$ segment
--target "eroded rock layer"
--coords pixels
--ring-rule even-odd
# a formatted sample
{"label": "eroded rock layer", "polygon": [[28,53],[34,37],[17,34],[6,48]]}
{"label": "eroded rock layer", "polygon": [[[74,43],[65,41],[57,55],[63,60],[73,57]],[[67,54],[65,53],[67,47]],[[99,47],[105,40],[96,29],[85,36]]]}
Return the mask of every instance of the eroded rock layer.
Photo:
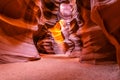
{"label": "eroded rock layer", "polygon": [[[39,55],[38,52],[41,53],[55,53],[53,54],[61,53],[66,54],[72,57],[80,57],[80,62],[93,61],[96,63],[100,61],[116,61],[116,57],[118,62],[120,65],[120,38],[119,34],[120,30],[119,23],[120,16],[119,15],[120,1],[116,0],[11,0],[13,1],[8,0],[4,1],[5,0],[0,0],[0,62],[3,63],[12,62],[27,61],[37,59],[39,59]],[[60,10],[60,6],[62,2],[66,4],[62,4],[62,7],[63,11]]]}
{"label": "eroded rock layer", "polygon": [[[32,10],[37,6],[33,5],[36,3],[31,2],[32,0],[31,1],[27,0],[28,1],[22,0],[12,0],[14,1],[9,0],[3,1],[5,0],[0,0],[0,63],[4,63],[19,62],[24,62],[34,60],[40,59],[40,57],[37,50],[34,45],[32,35],[33,37],[33,33],[35,29],[36,31],[37,25],[36,27],[37,21],[35,19],[36,15],[35,17],[33,13],[36,11]],[[30,8],[31,7],[33,8]]]}
{"label": "eroded rock layer", "polygon": [[118,64],[120,65],[120,35],[119,37],[120,31],[120,25],[119,27],[120,23],[119,24],[120,16],[120,11],[118,10],[120,7],[120,1],[118,0],[101,0],[103,1],[99,0],[93,0],[91,1],[92,11],[92,16],[91,16],[94,22],[96,22],[102,29],[104,33],[110,42],[115,46],[116,50],[116,55]]}
{"label": "eroded rock layer", "polygon": [[[90,0],[80,0],[82,1],[78,1],[78,6],[80,10],[80,12],[82,16],[84,21],[84,25],[81,28],[79,32],[80,37],[81,35],[81,40],[83,41],[83,45],[82,52],[80,57],[80,61],[82,62],[86,61],[85,62],[89,61],[87,62],[91,61],[93,64],[97,64],[100,60],[100,62],[103,61],[115,61],[116,59],[116,57],[115,52],[116,54],[115,48],[109,41],[103,31],[100,25],[96,23],[93,20],[92,22],[91,15],[94,15],[90,12],[92,11],[91,7],[91,3]],[[94,17],[96,17],[95,15]]]}

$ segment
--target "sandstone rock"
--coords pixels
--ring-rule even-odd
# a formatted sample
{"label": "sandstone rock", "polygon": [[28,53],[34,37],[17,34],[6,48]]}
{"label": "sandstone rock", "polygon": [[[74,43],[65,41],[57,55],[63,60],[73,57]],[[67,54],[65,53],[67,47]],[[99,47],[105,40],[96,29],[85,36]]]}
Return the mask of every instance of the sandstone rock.
{"label": "sandstone rock", "polygon": [[119,25],[120,25],[119,21],[120,17],[120,11],[118,9],[120,8],[119,4],[120,6],[120,1],[118,0],[108,0],[110,1],[106,0],[102,0],[102,1],[100,0],[96,1],[98,0],[93,0],[91,1],[92,11],[92,16],[91,16],[94,22],[96,22],[102,29],[104,33],[111,43],[115,46],[116,50],[116,55],[118,64],[120,65],[120,35],[119,37],[120,30],[119,32],[120,28]]}
{"label": "sandstone rock", "polygon": [[[41,0],[41,3],[45,5],[43,5],[40,7],[45,7],[41,9],[42,13],[42,18],[39,18],[41,19],[39,20],[43,22],[40,22],[41,26],[41,27],[38,28],[42,29],[41,30],[41,31],[36,32],[39,34],[37,34],[38,36],[43,34],[42,39],[41,38],[37,38],[40,40],[36,43],[43,45],[43,42],[46,37],[45,37],[50,31],[51,38],[48,39],[51,40],[52,40],[52,46],[51,46],[56,54],[60,54],[58,53],[64,54],[66,53],[72,56],[76,53],[78,52],[80,55],[80,48],[79,43],[80,43],[78,38],[75,33],[76,33],[77,29],[78,31],[80,21],[79,20],[78,15],[77,8],[75,4],[75,0],[71,1],[70,4],[68,4],[64,5],[69,7],[67,8],[73,8],[72,9],[72,14],[71,13],[71,12],[69,12],[71,17],[71,14],[72,16],[72,18],[70,20],[70,29],[68,29],[69,32],[66,31],[68,30],[63,29],[63,27],[59,24],[60,20],[61,20],[67,17],[68,16],[61,15],[60,11],[59,10],[60,6],[59,5],[60,3],[66,1],[64,0],[60,1],[54,0],[55,1],[51,0],[46,0],[48,1],[44,0],[44,1]],[[41,48],[42,51],[39,52],[43,52],[41,53],[48,51],[47,53],[49,53],[49,51],[43,48],[42,46],[40,47],[40,45],[37,45],[37,47],[39,47],[38,51]],[[69,33],[72,34],[70,38],[67,36]],[[42,28],[43,29],[40,28],[42,27],[45,27],[46,28],[45,30]],[[69,10],[64,13],[66,14],[70,10],[68,9]],[[50,13],[46,13],[47,10],[47,12],[49,11]],[[72,36],[72,35],[74,35],[76,36]],[[50,45],[49,48],[50,50]],[[69,20],[68,18],[67,20]],[[73,50],[74,48],[74,52]],[[72,4],[72,7],[71,6]],[[47,47],[48,49],[48,46]]]}
{"label": "sandstone rock", "polygon": [[78,30],[78,35],[82,36],[81,37],[81,39],[83,43],[82,54],[80,56],[80,62],[94,61],[93,64],[96,64],[101,61],[115,61],[116,59],[115,52],[115,48],[109,41],[103,32],[101,27],[99,27],[101,26],[97,24],[92,21],[90,15],[91,17],[91,14],[90,1],[86,0],[87,1],[77,1],[80,2],[81,6],[78,4],[78,7],[81,7],[81,11],[80,9],[81,12],[80,12],[82,16],[84,21],[84,25],[83,26],[80,30],[79,32]]}
{"label": "sandstone rock", "polygon": [[[38,29],[37,28],[37,21],[35,21],[32,17],[32,20],[28,20],[23,17],[27,16],[30,16],[35,18],[36,16],[32,14],[30,15],[26,15],[26,13],[28,10],[28,3],[31,7],[31,4],[29,4],[29,0],[27,2],[24,0],[15,0],[13,1],[9,0],[5,0],[7,1],[0,0],[0,63],[4,63],[19,62],[24,62],[29,61],[36,60],[40,59],[40,57],[36,48],[33,42],[33,38],[32,38],[34,30]],[[31,9],[34,13],[35,11]],[[36,6],[32,6],[33,8]]]}

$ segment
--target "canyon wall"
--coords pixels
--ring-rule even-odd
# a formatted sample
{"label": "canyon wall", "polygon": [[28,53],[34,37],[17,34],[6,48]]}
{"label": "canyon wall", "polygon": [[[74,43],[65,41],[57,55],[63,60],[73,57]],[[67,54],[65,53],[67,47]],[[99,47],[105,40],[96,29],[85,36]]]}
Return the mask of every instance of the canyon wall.
{"label": "canyon wall", "polygon": [[[80,62],[89,62],[95,64],[106,61],[112,61],[116,62],[116,59],[119,64],[120,64],[120,45],[119,47],[120,40],[119,31],[120,33],[119,20],[120,19],[119,12],[120,14],[119,7],[120,1],[116,0],[11,0],[13,1],[8,0],[4,1],[5,0],[0,0],[0,63],[16,62],[23,61],[35,60],[40,59],[39,53],[54,54],[59,54],[57,53],[67,54],[69,58],[70,57],[78,57],[80,58]],[[66,10],[65,11],[61,12],[60,11],[60,4],[64,2],[66,4],[61,8],[66,8]],[[70,12],[72,13],[67,13],[70,9],[66,11],[70,6],[72,11]],[[68,29],[64,27],[65,26],[69,27]],[[65,15],[61,14],[64,12],[64,14]]]}
{"label": "canyon wall", "polygon": [[[34,9],[38,8],[37,7],[35,4],[35,2],[30,2],[33,0],[12,0],[14,1],[9,0],[3,1],[5,0],[0,0],[0,63],[4,63],[19,62],[23,62],[35,60],[41,59],[40,58],[39,54],[34,44],[33,39],[33,32],[38,29],[37,24],[38,23],[35,15],[37,14]],[[37,12],[39,12],[38,10]]]}

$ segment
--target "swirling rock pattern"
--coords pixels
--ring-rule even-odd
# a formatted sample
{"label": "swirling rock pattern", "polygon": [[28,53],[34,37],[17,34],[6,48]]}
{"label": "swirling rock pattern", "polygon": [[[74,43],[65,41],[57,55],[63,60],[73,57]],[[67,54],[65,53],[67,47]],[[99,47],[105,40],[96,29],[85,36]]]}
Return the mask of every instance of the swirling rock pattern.
{"label": "swirling rock pattern", "polygon": [[3,1],[5,0],[0,0],[0,63],[4,63],[19,62],[24,62],[29,61],[36,60],[40,59],[40,57],[37,50],[34,45],[32,37],[34,30],[38,29],[37,28],[37,22],[36,17],[35,15],[37,14],[34,9],[38,8],[37,7],[35,4],[35,1],[34,4],[32,0],[12,0],[14,1],[9,0]]}
{"label": "swirling rock pattern", "polygon": [[[95,64],[99,63],[97,62],[106,61],[116,61],[116,57],[115,52],[116,54],[115,48],[109,41],[105,34],[104,33],[102,29],[104,28],[100,27],[102,26],[97,23],[96,22],[99,22],[95,14],[94,16],[94,13],[91,13],[94,8],[91,7],[93,7],[95,3],[91,4],[91,1],[89,0],[77,0],[78,6],[80,10],[77,11],[81,11],[80,12],[84,21],[84,25],[81,28],[79,32],[78,30],[78,33],[81,37],[82,42],[83,40],[83,45],[82,52],[80,58],[80,62],[89,62]],[[96,18],[95,22],[94,22],[91,18],[91,15]],[[96,0],[95,0],[91,0],[93,1],[100,2]],[[106,14],[106,15],[110,15],[108,14],[110,13]],[[104,6],[106,5],[105,3]],[[102,0],[104,1],[106,0]],[[96,4],[95,6],[97,6]]]}
{"label": "swirling rock pattern", "polygon": [[92,16],[91,16],[94,22],[96,22],[102,29],[104,33],[110,42],[115,46],[116,50],[116,55],[118,64],[120,65],[120,34],[119,36],[120,32],[120,22],[119,24],[120,16],[120,11],[118,10],[120,7],[120,1],[118,0],[91,0],[92,12]]}
{"label": "swirling rock pattern", "polygon": [[[58,47],[60,47],[60,49],[59,53],[63,53],[63,54],[67,53],[71,53],[72,51],[72,55],[73,55],[78,52],[80,56],[80,52],[79,40],[80,39],[76,38],[72,36],[68,39],[72,41],[72,43],[68,43],[71,41],[67,42],[64,42],[65,38],[69,36],[64,35],[68,32],[64,31],[62,31],[62,28],[60,24],[59,23],[61,19],[66,18],[66,16],[61,15],[59,10],[60,8],[60,4],[65,1],[68,1],[66,0],[41,0],[40,4],[45,4],[41,6],[40,5],[42,13],[42,17],[40,19],[39,31],[37,31],[34,35],[34,37],[35,43],[39,51],[39,52],[44,53],[42,52],[47,53],[54,53],[58,54],[58,51],[57,53],[56,48],[59,49]],[[73,6],[71,7],[73,11],[72,12],[72,16],[70,20],[71,20],[70,25],[71,26],[69,30],[70,33],[75,35],[78,29],[79,29],[79,25],[81,24],[79,17],[78,17],[79,15],[77,11],[77,8],[75,2],[76,4],[75,0],[71,0],[69,4],[68,3],[68,7],[69,5]],[[58,37],[62,39],[63,36],[64,40],[60,43],[62,44],[59,43],[56,43],[54,39],[56,39],[53,37],[58,35],[57,31],[56,31],[51,31],[54,30],[55,30],[56,27],[56,30],[58,30],[59,33],[60,31],[61,36]],[[52,33],[55,33],[56,32],[56,34],[52,35]],[[77,42],[75,41],[78,41],[78,45]],[[65,51],[68,50],[67,52]],[[78,40],[75,40],[77,39],[78,39]],[[78,49],[79,51],[77,51]],[[67,8],[67,5],[66,6]]]}
{"label": "swirling rock pattern", "polygon": [[[100,61],[115,61],[117,57],[117,61],[120,65],[120,44],[119,46],[120,41],[119,30],[120,30],[119,23],[120,16],[119,15],[119,9],[120,1],[118,0],[11,0],[13,1],[8,0],[4,1],[5,0],[0,0],[0,63],[16,62],[20,62],[39,59],[40,57],[38,53],[50,53],[56,53],[55,49],[56,45],[54,41],[54,38],[51,31],[48,29],[52,28],[59,23],[60,19],[64,17],[59,14],[59,7],[61,2],[66,1],[70,1],[70,5],[72,5],[73,9],[73,13],[74,15],[69,25],[73,25],[75,27],[71,27],[71,31],[69,32],[73,32],[73,35],[69,37],[72,41],[74,44],[67,42],[61,44],[61,47],[65,47],[68,51],[68,52],[72,50],[74,48],[72,55],[75,55],[75,53],[80,53],[78,54],[80,58],[80,62],[93,61],[96,63]],[[81,44],[81,40],[82,42],[82,47]],[[66,37],[62,37],[63,39]],[[62,32],[65,33],[65,31]],[[74,37],[77,36],[77,38]],[[65,44],[68,43],[67,45]],[[82,48],[82,53],[81,51]]]}

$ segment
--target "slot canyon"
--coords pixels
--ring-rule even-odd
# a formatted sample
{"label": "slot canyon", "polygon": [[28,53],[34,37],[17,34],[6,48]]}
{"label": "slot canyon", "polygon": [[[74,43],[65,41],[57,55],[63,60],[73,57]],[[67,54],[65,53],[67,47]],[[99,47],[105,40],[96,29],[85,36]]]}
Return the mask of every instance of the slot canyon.
{"label": "slot canyon", "polygon": [[120,0],[4,0],[0,0],[0,80],[120,80],[120,20]]}

